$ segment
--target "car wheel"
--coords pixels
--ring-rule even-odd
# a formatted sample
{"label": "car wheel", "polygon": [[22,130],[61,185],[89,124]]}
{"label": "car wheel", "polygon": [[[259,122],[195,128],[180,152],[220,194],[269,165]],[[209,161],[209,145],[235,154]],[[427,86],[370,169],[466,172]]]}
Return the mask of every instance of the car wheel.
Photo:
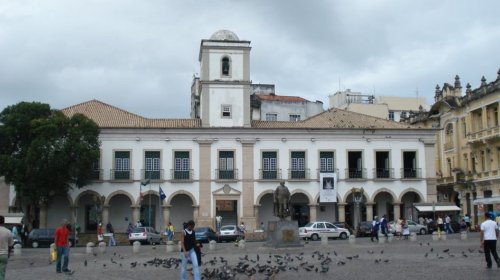
{"label": "car wheel", "polygon": [[34,241],[33,243],[32,241],[32,247],[34,248],[38,248],[39,245],[38,242]]}
{"label": "car wheel", "polygon": [[133,241],[129,241],[130,245],[133,245],[134,242]]}
{"label": "car wheel", "polygon": [[347,239],[347,234],[345,233],[341,233],[339,237],[342,241],[343,240]]}
{"label": "car wheel", "polygon": [[423,227],[421,230],[420,228],[420,233],[421,235],[425,235],[426,233],[426,231]]}
{"label": "car wheel", "polygon": [[311,238],[314,242],[315,241],[319,240],[319,238],[318,234],[313,234],[312,236],[311,234]]}

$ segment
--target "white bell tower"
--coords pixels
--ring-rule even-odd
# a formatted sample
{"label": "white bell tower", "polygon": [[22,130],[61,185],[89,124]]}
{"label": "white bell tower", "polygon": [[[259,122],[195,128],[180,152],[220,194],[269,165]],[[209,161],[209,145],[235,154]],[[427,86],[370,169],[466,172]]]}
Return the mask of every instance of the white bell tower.
{"label": "white bell tower", "polygon": [[251,125],[250,120],[250,97],[251,93],[250,68],[250,41],[244,41],[240,40],[235,33],[227,30],[219,30],[212,35],[208,40],[205,39],[201,41],[199,57],[200,65],[199,95],[200,93],[199,106],[200,110],[199,115],[202,120],[202,127],[248,127]]}

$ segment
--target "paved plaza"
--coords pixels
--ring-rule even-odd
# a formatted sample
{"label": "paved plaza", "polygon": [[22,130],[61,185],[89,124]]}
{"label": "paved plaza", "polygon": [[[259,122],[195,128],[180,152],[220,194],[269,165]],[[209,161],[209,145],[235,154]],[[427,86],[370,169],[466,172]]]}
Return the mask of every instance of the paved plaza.
{"label": "paved plaza", "polygon": [[[433,241],[431,235],[417,236],[417,241],[403,240],[394,240],[390,243],[372,243],[369,238],[357,238],[355,244],[351,244],[346,240],[329,240],[328,245],[322,245],[320,241],[306,243],[302,248],[276,249],[265,248],[263,242],[247,242],[245,248],[238,248],[232,243],[218,243],[215,250],[210,251],[207,243],[203,249],[204,254],[201,270],[205,279],[220,279],[216,277],[223,271],[228,275],[234,275],[233,279],[313,279],[393,279],[500,279],[500,268],[486,269],[484,254],[479,252],[479,233],[470,233],[467,240],[460,240],[460,234],[449,235],[445,241]],[[179,253],[166,253],[166,245],[152,246],[142,246],[139,253],[134,254],[131,246],[108,247],[106,253],[86,254],[85,247],[71,248],[69,268],[75,271],[73,275],[56,274],[54,264],[49,264],[49,248],[23,249],[21,256],[14,256],[9,260],[6,279],[101,279],[180,279],[180,266],[176,265]],[[194,279],[191,275],[187,279]]]}

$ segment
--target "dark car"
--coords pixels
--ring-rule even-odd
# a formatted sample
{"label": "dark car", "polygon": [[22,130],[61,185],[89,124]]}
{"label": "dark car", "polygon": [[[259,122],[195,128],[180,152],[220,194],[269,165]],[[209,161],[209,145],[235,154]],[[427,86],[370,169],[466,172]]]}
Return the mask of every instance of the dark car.
{"label": "dark car", "polygon": [[[50,244],[54,243],[55,240],[54,235],[56,229],[51,228],[49,229],[33,229],[30,233],[28,239],[28,244],[34,248],[45,246],[50,246]],[[73,234],[72,233],[69,237],[69,239],[70,245],[75,244],[75,239]]]}
{"label": "dark car", "polygon": [[343,228],[348,230],[350,234],[353,234],[353,229],[345,222],[333,222],[334,225],[338,227]]}
{"label": "dark car", "polygon": [[215,240],[217,243],[219,240],[217,233],[211,228],[209,227],[197,227],[199,228],[195,228],[195,232],[196,240],[201,242],[203,243],[207,243],[212,240]]}
{"label": "dark car", "polygon": [[362,222],[359,223],[361,224],[359,224],[356,236],[359,237],[371,236],[372,228],[372,222],[366,221]]}
{"label": "dark car", "polygon": [[[435,231],[437,231],[437,223],[436,221],[432,221],[428,223],[427,224],[428,233],[431,234]],[[451,227],[454,233],[459,233],[460,231],[460,224],[456,221],[450,221]],[[443,231],[444,229],[444,223],[443,225]]]}

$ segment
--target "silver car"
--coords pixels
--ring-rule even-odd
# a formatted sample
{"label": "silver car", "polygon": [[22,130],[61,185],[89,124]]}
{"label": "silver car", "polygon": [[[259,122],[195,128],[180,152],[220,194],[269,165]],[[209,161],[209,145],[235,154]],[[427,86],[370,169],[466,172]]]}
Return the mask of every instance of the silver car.
{"label": "silver car", "polygon": [[334,238],[347,239],[350,234],[348,229],[342,228],[336,226],[329,222],[316,222],[312,223],[309,223],[304,226],[299,228],[299,238],[310,238],[313,240],[318,240],[322,234],[326,234],[330,238]]}
{"label": "silver car", "polygon": [[128,238],[130,243],[131,244],[132,244],[136,241],[138,241],[142,243],[153,244],[161,244],[161,240],[162,240],[161,234],[151,227],[138,227],[133,229]]}

